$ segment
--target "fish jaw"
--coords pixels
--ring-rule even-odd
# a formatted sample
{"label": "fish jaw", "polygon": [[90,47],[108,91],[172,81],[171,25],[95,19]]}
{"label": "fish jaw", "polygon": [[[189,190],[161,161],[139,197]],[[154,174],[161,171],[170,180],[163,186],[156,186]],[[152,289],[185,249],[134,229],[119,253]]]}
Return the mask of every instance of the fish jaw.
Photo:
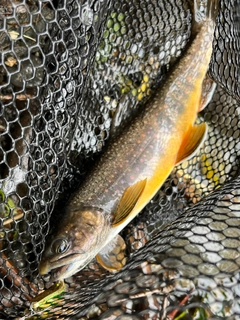
{"label": "fish jaw", "polygon": [[89,255],[88,259],[82,260],[78,260],[74,262],[69,263],[57,268],[51,270],[51,272],[50,281],[53,282],[63,280],[68,278],[75,274],[79,271],[83,269],[94,257],[90,257]]}
{"label": "fish jaw", "polygon": [[63,219],[57,227],[57,233],[48,239],[45,249],[43,253],[39,268],[39,274],[44,275],[50,273],[54,281],[59,280],[63,280],[85,267],[95,256],[102,247],[106,244],[106,240],[110,229],[110,215],[98,208],[81,206],[78,208],[66,208],[67,212]]}
{"label": "fish jaw", "polygon": [[94,258],[94,254],[92,255],[89,253],[84,253],[80,252],[75,254],[70,254],[64,258],[57,260],[59,259],[55,259],[54,263],[50,260],[46,259],[41,261],[39,267],[39,271],[40,275],[44,275],[49,273],[57,280],[64,280],[61,278],[57,278],[61,275],[64,274],[64,270],[66,270],[67,266],[68,266],[74,263],[78,263],[79,269],[80,270],[89,262]]}

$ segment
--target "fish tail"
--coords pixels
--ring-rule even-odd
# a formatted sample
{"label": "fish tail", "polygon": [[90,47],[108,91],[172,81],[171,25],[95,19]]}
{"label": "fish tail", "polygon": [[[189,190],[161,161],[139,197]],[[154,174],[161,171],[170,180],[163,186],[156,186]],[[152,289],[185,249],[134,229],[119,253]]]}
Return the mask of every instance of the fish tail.
{"label": "fish tail", "polygon": [[193,17],[193,33],[198,33],[198,32],[201,27],[206,21],[206,20],[215,22],[218,13],[219,5],[219,1],[221,0],[209,0],[205,1],[199,0],[194,0]]}

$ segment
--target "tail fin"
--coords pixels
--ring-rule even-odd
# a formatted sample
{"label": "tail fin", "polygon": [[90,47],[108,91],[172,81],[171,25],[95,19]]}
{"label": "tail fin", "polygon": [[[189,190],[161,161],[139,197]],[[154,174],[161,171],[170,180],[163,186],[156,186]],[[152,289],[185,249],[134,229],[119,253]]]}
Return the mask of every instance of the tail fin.
{"label": "tail fin", "polygon": [[199,31],[199,29],[206,19],[210,19],[215,22],[219,7],[219,1],[221,0],[209,0],[205,1],[201,0],[193,0],[194,4],[193,9],[193,31],[194,33]]}

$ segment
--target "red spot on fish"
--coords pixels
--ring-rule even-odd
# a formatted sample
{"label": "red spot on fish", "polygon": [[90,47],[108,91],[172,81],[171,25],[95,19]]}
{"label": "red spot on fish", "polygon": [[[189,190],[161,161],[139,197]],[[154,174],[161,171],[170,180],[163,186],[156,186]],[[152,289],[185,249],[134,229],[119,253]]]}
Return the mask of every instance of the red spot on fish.
{"label": "red spot on fish", "polygon": [[130,176],[130,179],[134,180],[134,176]]}

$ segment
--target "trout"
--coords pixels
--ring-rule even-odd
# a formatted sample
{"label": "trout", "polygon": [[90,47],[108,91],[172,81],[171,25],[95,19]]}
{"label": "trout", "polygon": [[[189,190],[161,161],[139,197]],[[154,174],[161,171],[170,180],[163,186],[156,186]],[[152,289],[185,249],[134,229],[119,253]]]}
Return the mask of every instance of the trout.
{"label": "trout", "polygon": [[[81,186],[69,201],[64,210],[61,221],[48,241],[40,263],[40,274],[51,273],[52,280],[62,280],[74,274],[83,268],[95,257],[105,268],[113,271],[121,268],[123,264],[112,262],[110,258],[112,252],[117,252],[116,248],[119,244],[120,239],[119,232],[141,211],[157,192],[171,172],[175,165],[193,156],[201,146],[205,138],[207,130],[207,124],[194,125],[198,113],[208,103],[212,93],[202,99],[203,84],[211,58],[216,16],[218,11],[218,0],[208,0],[205,15],[196,15],[193,28],[197,27],[197,34],[188,49],[173,70],[163,86],[156,94],[148,105],[144,108],[130,125],[121,134],[116,141],[109,144],[105,152],[84,180]],[[195,10],[197,10],[197,5],[195,0]]]}

